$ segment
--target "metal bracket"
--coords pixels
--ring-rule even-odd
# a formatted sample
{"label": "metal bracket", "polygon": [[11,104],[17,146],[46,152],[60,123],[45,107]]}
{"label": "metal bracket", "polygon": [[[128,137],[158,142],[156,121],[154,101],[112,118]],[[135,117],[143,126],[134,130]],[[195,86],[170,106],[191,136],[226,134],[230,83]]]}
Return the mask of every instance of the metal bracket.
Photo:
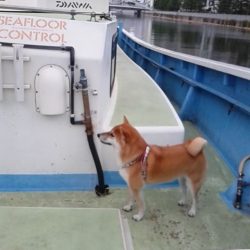
{"label": "metal bracket", "polygon": [[15,44],[13,45],[14,53],[14,63],[16,82],[16,89],[15,87],[16,100],[19,102],[23,102],[24,100],[24,71],[23,62],[24,64],[23,55],[23,49],[24,45],[20,44]]}
{"label": "metal bracket", "polygon": [[2,69],[2,63],[1,48],[1,43],[0,46],[0,101],[4,100],[3,99],[3,84]]}
{"label": "metal bracket", "polygon": [[[9,61],[13,61],[14,60],[14,56],[2,56],[2,60]],[[23,59],[24,62],[28,62],[30,59],[30,57],[26,56],[24,56]]]}
{"label": "metal bracket", "polygon": [[[0,43],[0,101],[4,100],[3,99],[3,90],[6,89],[15,89],[17,102],[18,101],[24,101],[24,91],[25,89],[29,89],[31,88],[31,84],[24,84],[23,62],[27,62],[30,61],[30,57],[26,56],[23,56],[23,45],[13,45],[13,56],[7,55],[2,55],[2,46]],[[5,61],[13,61],[15,73],[16,83],[10,83],[4,84],[3,80],[2,63]]]}
{"label": "metal bracket", "polygon": [[[3,85],[3,89],[15,89],[16,88],[16,84],[3,84],[2,87]],[[31,89],[31,84],[24,84],[24,89]]]}

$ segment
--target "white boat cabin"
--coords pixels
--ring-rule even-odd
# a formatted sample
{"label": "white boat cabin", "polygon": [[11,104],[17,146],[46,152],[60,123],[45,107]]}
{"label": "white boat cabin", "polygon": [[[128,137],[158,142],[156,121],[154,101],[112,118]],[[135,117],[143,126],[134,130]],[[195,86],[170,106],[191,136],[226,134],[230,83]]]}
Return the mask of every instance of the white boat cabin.
{"label": "white boat cabin", "polygon": [[[96,147],[105,176],[116,175],[118,169],[112,149],[107,149],[105,145],[101,145],[96,136],[97,133],[109,129],[114,125],[122,121],[124,113],[141,132],[150,143],[167,144],[174,144],[183,141],[184,129],[172,106],[164,95],[151,79],[120,52],[121,59],[117,60],[117,20],[109,12],[108,0],[89,0],[59,1],[53,0],[13,1],[7,0],[0,3],[0,147],[0,190],[14,191],[19,190],[75,190],[92,188],[96,183],[96,163],[93,159],[93,151],[87,139],[90,134],[93,138],[92,146]],[[159,102],[161,106],[166,106],[175,120],[174,124],[167,124],[166,120],[162,119],[166,114],[155,111],[153,116],[147,112],[147,107]],[[134,104],[134,108],[130,108],[126,112],[126,106],[132,100],[139,100],[148,96],[156,96],[143,103]],[[156,117],[163,120],[163,124],[154,124]],[[153,85],[143,86],[144,82],[151,81]],[[140,123],[142,115],[149,118]],[[147,87],[151,88],[150,93],[146,93]],[[138,72],[145,77],[136,76]],[[136,99],[131,95],[136,92]],[[87,126],[87,137],[84,133]],[[117,61],[120,65],[115,66]],[[87,99],[82,97],[87,95]]]}

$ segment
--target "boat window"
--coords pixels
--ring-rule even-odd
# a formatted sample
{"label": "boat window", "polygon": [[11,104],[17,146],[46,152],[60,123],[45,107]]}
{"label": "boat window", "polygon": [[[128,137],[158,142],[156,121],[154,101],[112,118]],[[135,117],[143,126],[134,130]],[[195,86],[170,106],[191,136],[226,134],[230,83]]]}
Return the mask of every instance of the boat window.
{"label": "boat window", "polygon": [[113,35],[112,39],[112,43],[111,56],[111,72],[110,77],[111,75],[110,80],[110,96],[111,96],[114,84],[115,79],[116,67],[116,62],[117,46],[117,42],[118,36],[117,32]]}

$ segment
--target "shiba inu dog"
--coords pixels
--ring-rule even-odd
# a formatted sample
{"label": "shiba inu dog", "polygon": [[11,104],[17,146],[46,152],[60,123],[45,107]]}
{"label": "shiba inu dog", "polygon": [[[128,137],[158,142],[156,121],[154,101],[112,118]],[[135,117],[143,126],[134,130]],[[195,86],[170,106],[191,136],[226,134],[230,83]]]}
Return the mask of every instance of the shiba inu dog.
{"label": "shiba inu dog", "polygon": [[178,179],[183,192],[183,197],[178,203],[181,207],[187,204],[187,192],[190,192],[192,199],[192,203],[188,215],[192,217],[196,215],[196,198],[204,179],[206,170],[206,160],[203,151],[203,149],[207,141],[201,137],[197,137],[192,140],[188,140],[182,144],[171,146],[166,146],[148,145],[141,135],[139,133],[129,122],[125,116],[123,123],[114,127],[111,131],[98,134],[99,139],[105,144],[112,145],[117,149],[122,166],[120,170],[121,175],[127,183],[129,191],[129,203],[122,208],[126,211],[132,211],[135,201],[138,208],[138,213],[132,216],[134,220],[139,221],[143,218],[145,209],[142,191],[144,185],[149,184],[166,182],[171,180]]}

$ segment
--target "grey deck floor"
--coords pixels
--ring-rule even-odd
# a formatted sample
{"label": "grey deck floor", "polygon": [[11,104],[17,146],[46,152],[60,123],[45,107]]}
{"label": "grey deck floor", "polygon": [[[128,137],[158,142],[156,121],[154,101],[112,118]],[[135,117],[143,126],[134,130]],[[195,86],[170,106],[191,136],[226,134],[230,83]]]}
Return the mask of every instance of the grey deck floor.
{"label": "grey deck floor", "polygon": [[117,101],[111,123],[111,127],[118,124],[123,120],[124,113],[135,126],[178,126],[177,122],[169,105],[166,104],[165,96],[150,77],[138,66],[118,47],[117,54],[117,80],[118,86],[117,97]]}
{"label": "grey deck floor", "polygon": [[[32,207],[2,207],[0,209],[0,249],[12,250],[41,250],[45,249],[54,250],[58,249],[63,250],[70,250],[68,249],[79,250],[85,249],[92,250],[100,249],[115,250],[120,250],[124,249],[123,242],[121,225],[120,224],[120,213],[118,209],[111,209],[107,208],[103,209],[73,208],[58,208],[44,207],[40,208]],[[112,234],[112,242],[108,237]],[[107,231],[107,223],[110,225]],[[98,235],[99,240],[95,240]]]}
{"label": "grey deck floor", "polygon": [[[124,216],[128,218],[135,250],[156,250],[160,249],[164,250],[173,249],[187,250],[216,249],[250,249],[250,218],[228,210],[226,206],[220,198],[219,193],[225,190],[231,182],[231,176],[225,165],[221,161],[212,148],[208,145],[206,149],[206,153],[208,160],[208,173],[205,184],[200,193],[198,207],[198,212],[196,218],[190,218],[185,215],[186,209],[177,206],[177,201],[179,198],[179,189],[163,189],[157,190],[145,189],[145,197],[147,209],[144,219],[140,222],[134,222],[131,218],[131,214],[122,212]],[[110,196],[99,198],[92,192],[26,193],[0,193],[0,206],[63,207],[74,207],[121,208],[126,200],[126,189],[112,189]],[[185,123],[187,139],[198,134],[197,130],[190,123]],[[98,224],[98,218],[92,222]],[[113,225],[107,224],[107,230]],[[2,238],[0,238],[0,248]],[[112,234],[109,239],[112,240]],[[75,233],[73,231],[68,233]]]}

